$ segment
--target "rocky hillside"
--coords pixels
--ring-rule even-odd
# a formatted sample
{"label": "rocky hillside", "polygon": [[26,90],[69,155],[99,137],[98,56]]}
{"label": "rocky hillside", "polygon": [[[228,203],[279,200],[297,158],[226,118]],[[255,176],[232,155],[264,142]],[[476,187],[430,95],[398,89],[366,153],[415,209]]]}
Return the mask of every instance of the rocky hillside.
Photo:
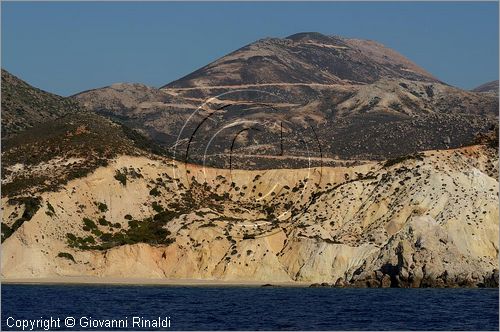
{"label": "rocky hillside", "polygon": [[57,191],[32,193],[30,197],[3,198],[4,213],[2,259],[2,277],[7,278],[37,278],[65,276],[77,276],[220,280],[270,283],[277,282],[299,282],[359,287],[494,286],[498,271],[498,155],[495,149],[482,145],[444,151],[430,151],[409,157],[348,167],[255,171],[215,169],[176,163],[166,159],[123,156],[116,158],[85,177],[72,180]]}
{"label": "rocky hillside", "polygon": [[[6,129],[2,138],[2,196],[14,196],[35,191],[54,191],[69,180],[84,176],[100,166],[107,165],[108,160],[121,154],[136,155],[146,155],[163,152],[155,144],[138,133],[120,124],[114,123],[108,119],[80,108],[71,100],[36,89],[2,70],[2,93],[2,114],[2,124]],[[25,126],[16,126],[22,122]]]}
{"label": "rocky hillside", "polygon": [[58,96],[33,87],[6,71],[2,69],[1,73],[2,79],[1,89],[2,99],[2,123],[1,127],[2,131],[2,138],[7,137],[43,122],[56,118],[69,113],[78,113],[83,110],[74,100]]}
{"label": "rocky hillside", "polygon": [[326,36],[315,33],[303,33],[280,39],[275,38],[259,40],[159,89],[133,84],[119,84],[82,93],[74,96],[84,107],[136,129],[168,150],[170,155],[185,161],[227,168],[277,168],[306,167],[310,164],[335,166],[346,160],[380,160],[402,156],[423,150],[453,148],[472,144],[476,136],[492,129],[498,118],[498,99],[492,95],[461,90],[442,83],[401,55],[375,42]]}
{"label": "rocky hillside", "polygon": [[475,92],[488,93],[494,94],[498,96],[499,90],[499,81],[497,80],[495,81],[488,82],[479,86],[472,90],[473,91]]}

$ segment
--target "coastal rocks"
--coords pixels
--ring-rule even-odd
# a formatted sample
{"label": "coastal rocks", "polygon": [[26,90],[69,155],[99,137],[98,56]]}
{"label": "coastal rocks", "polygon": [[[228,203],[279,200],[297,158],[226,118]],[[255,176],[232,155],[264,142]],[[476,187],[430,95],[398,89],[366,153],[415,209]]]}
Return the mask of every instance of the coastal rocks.
{"label": "coastal rocks", "polygon": [[309,286],[311,288],[321,288],[330,287],[334,287],[334,285],[324,282],[322,283],[314,283]]}
{"label": "coastal rocks", "polygon": [[347,284],[344,280],[343,278],[338,278],[334,285],[336,287],[343,287],[347,285]]}
{"label": "coastal rocks", "polygon": [[484,277],[483,282],[481,285],[482,287],[491,288],[498,288],[499,286],[499,271],[498,269],[494,269],[491,273],[491,274]]}
{"label": "coastal rocks", "polygon": [[432,218],[428,216],[417,216],[410,219],[403,229],[389,240],[384,249],[380,252],[379,256],[367,261],[355,274],[349,284],[357,287],[396,287],[405,288],[428,287],[497,287],[498,283],[498,270],[486,270],[479,268],[482,264],[482,258],[474,258],[463,255],[460,246],[455,245],[457,238],[453,239],[451,233],[445,233],[442,227]]}
{"label": "coastal rocks", "polygon": [[474,287],[497,288],[499,284],[498,281],[498,270],[495,269],[496,272],[487,273],[483,276],[477,278],[473,278],[469,275],[465,274],[454,276],[448,275],[447,271],[436,277],[421,274],[417,276],[411,273],[408,277],[403,277],[399,274],[385,274],[380,278],[373,278],[373,274],[381,272],[379,271],[374,271],[367,277],[363,275],[352,280],[350,283],[336,284],[335,287],[377,288],[442,288],[465,287],[470,288]]}
{"label": "coastal rocks", "polygon": [[391,277],[388,275],[384,274],[381,280],[380,286],[383,288],[387,288],[391,287]]}

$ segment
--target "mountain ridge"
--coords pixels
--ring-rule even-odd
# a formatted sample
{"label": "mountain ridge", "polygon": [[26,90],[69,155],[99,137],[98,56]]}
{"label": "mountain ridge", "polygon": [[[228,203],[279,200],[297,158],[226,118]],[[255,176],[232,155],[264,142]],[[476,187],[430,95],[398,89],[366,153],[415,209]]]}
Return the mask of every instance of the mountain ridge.
{"label": "mountain ridge", "polygon": [[22,80],[3,69],[1,71],[2,83],[1,87],[2,93],[2,137],[10,136],[50,119],[55,119],[70,112],[77,113],[83,109],[72,99],[59,96],[31,86]]}
{"label": "mountain ridge", "polygon": [[[206,162],[215,167],[275,168],[280,166],[277,159],[269,163],[271,155],[287,153],[288,157],[298,159],[309,154],[307,148],[297,143],[304,137],[314,142],[314,158],[321,156],[332,166],[332,160],[379,160],[401,156],[427,150],[459,147],[472,143],[477,135],[489,131],[498,115],[498,99],[492,96],[458,89],[443,83],[398,53],[376,42],[328,36],[312,33],[300,33],[284,38],[265,38],[249,44],[198,69],[193,72],[158,89],[129,85],[111,86],[74,96],[84,107],[131,127],[160,144],[173,155],[185,155],[188,149],[192,162]],[[251,120],[265,127],[266,134],[248,128]],[[219,128],[200,122],[212,112],[211,119],[216,119]],[[281,163],[282,167],[306,167],[307,165],[290,161]],[[245,130],[235,146],[228,145],[240,129]],[[214,132],[219,132],[207,150],[202,141],[209,140]],[[219,156],[230,153],[235,155],[236,164]],[[242,124],[231,129],[222,129],[223,124],[237,123]],[[255,159],[254,150],[259,148],[263,157]],[[284,130],[281,134],[276,131],[279,126]],[[191,138],[195,132],[198,139]],[[281,147],[275,143],[282,140]]]}
{"label": "mountain ridge", "polygon": [[[234,83],[260,83],[273,83],[273,78],[280,82],[299,83],[342,83],[346,81],[364,83],[372,83],[383,76],[395,78],[410,78],[433,82],[440,82],[431,75],[398,53],[387,48],[381,44],[371,41],[328,36],[317,33],[299,33],[283,38],[265,38],[249,44],[198,69],[187,75],[165,85],[159,88],[190,87],[208,85],[225,85],[223,84],[197,84],[196,79],[200,79],[208,74],[219,82]],[[230,66],[235,79],[223,77],[222,72],[220,78],[214,68],[221,66],[225,69]],[[300,55],[304,50],[304,45],[306,50],[311,47],[314,58],[307,54],[305,59]],[[237,59],[244,59],[245,63],[234,69]],[[296,63],[293,67],[287,68],[287,63]],[[371,57],[362,55],[371,50]],[[278,61],[274,64],[268,64],[270,60]],[[348,64],[356,63],[357,68]],[[286,58],[287,62],[279,61]],[[293,72],[299,72],[299,77]],[[411,70],[404,67],[406,64]]]}
{"label": "mountain ridge", "polygon": [[495,80],[483,84],[471,90],[471,91],[485,93],[490,93],[497,94],[498,96],[499,90],[499,80]]}

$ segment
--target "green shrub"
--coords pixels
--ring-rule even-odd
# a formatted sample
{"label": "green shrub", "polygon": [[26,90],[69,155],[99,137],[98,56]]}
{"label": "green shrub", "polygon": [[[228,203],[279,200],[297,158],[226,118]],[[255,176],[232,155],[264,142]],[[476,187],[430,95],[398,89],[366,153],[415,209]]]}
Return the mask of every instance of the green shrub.
{"label": "green shrub", "polygon": [[108,208],[106,204],[101,202],[97,202],[95,203],[99,210],[99,211],[104,212],[108,211]]}
{"label": "green shrub", "polygon": [[36,213],[39,209],[41,204],[41,199],[38,197],[24,197],[20,198],[9,199],[9,204],[14,204],[19,203],[24,205],[24,211],[21,217],[14,222],[11,227],[9,227],[2,223],[2,235],[1,240],[2,242],[13,234],[25,221],[29,221]]}
{"label": "green shrub", "polygon": [[101,217],[98,219],[98,223],[103,226],[107,226],[111,223],[104,218],[105,217]]}
{"label": "green shrub", "polygon": [[166,210],[162,210],[162,211],[154,215],[153,220],[158,222],[165,223],[169,222],[171,220],[177,216],[178,216],[178,213],[174,211]]}
{"label": "green shrub", "polygon": [[108,233],[103,233],[100,237],[100,239],[104,242],[108,242],[112,240],[113,236],[112,234]]}
{"label": "green shrub", "polygon": [[132,220],[133,218],[130,214],[126,214],[124,217],[124,219],[128,220]]}
{"label": "green shrub", "polygon": [[75,264],[76,262],[74,258],[70,253],[64,252],[59,252],[57,256],[58,257],[67,259],[73,261]]}
{"label": "green shrub", "polygon": [[123,186],[126,186],[127,180],[127,178],[126,173],[122,173],[120,170],[116,170],[114,178],[120,182]]}
{"label": "green shrub", "polygon": [[159,213],[163,211],[163,207],[158,203],[157,202],[153,202],[152,205],[153,210]]}
{"label": "green shrub", "polygon": [[405,161],[413,159],[421,161],[423,160],[423,154],[419,153],[415,153],[417,154],[405,155],[407,156],[402,156],[387,160],[384,164],[384,167],[389,167]]}
{"label": "green shrub", "polygon": [[51,202],[47,202],[47,209],[48,209],[45,213],[49,216],[51,217],[55,215],[55,211],[53,207],[50,203]]}
{"label": "green shrub", "polygon": [[104,233],[98,229],[93,229],[92,231],[92,235],[93,234],[98,237],[102,235]]}
{"label": "green shrub", "polygon": [[11,228],[7,225],[3,223],[1,223],[1,242],[2,242],[6,239],[11,236],[13,232]]}
{"label": "green shrub", "polygon": [[96,226],[95,222],[90,219],[85,217],[86,218],[83,218],[84,227],[88,228],[89,229],[97,229],[97,224]]}
{"label": "green shrub", "polygon": [[145,243],[156,245],[167,245],[172,243],[176,240],[168,237],[171,233],[163,227],[164,225],[175,217],[179,216],[179,212],[161,209],[161,212],[157,213],[153,218],[147,218],[143,220],[128,220],[129,228],[121,230],[121,223],[116,223],[112,224],[103,218],[99,219],[99,224],[103,225],[106,224],[111,227],[120,228],[120,230],[116,232],[111,228],[109,233],[104,233],[99,230],[93,221],[88,218],[84,218],[84,228],[91,230],[93,235],[97,237],[89,236],[82,238],[67,234],[68,243],[70,247],[77,248],[83,250],[106,250],[114,247],[128,244]]}
{"label": "green shrub", "polygon": [[82,242],[91,243],[95,243],[95,238],[94,240],[93,236],[88,236],[82,240],[84,241]]}
{"label": "green shrub", "polygon": [[74,234],[70,233],[67,233],[66,236],[69,241],[76,241],[77,239],[77,238]]}
{"label": "green shrub", "polygon": [[160,194],[159,190],[155,187],[156,188],[151,189],[149,193],[151,195],[156,197],[160,195]]}

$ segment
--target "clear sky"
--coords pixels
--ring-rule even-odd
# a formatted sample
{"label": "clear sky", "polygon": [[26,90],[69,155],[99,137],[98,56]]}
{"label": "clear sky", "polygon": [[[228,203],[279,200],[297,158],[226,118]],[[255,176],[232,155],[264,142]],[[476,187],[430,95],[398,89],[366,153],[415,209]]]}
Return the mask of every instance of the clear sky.
{"label": "clear sky", "polygon": [[413,3],[344,3],[340,2],[292,3],[182,3],[165,2],[133,3],[128,2],[86,3],[8,3],[2,1],[2,67],[39,88],[63,95],[67,95],[117,82],[139,82],[158,87],[187,74],[219,57],[258,39],[266,37],[284,37],[299,32],[310,31],[375,40],[398,51],[449,84],[469,89],[488,81],[498,79],[499,64],[498,3],[431,3],[427,2]]}

